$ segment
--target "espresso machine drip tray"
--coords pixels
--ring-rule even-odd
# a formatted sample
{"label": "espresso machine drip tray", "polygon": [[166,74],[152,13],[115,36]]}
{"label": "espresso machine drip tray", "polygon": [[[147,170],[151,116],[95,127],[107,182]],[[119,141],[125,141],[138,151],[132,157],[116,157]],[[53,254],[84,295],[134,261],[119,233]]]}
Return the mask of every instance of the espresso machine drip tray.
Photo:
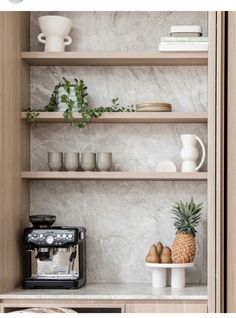
{"label": "espresso machine drip tray", "polygon": [[67,273],[57,272],[54,272],[50,273],[40,273],[37,275],[32,276],[32,278],[37,279],[56,279],[54,280],[66,279],[73,280],[79,278],[79,274],[77,272],[69,274]]}

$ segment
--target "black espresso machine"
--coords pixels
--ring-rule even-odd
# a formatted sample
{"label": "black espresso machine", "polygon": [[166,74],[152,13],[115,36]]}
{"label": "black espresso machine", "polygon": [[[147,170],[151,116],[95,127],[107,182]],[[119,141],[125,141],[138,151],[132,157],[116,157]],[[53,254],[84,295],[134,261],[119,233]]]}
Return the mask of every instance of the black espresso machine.
{"label": "black espresso machine", "polygon": [[86,229],[83,227],[78,227],[52,226],[56,219],[56,217],[52,215],[35,215],[30,217],[30,221],[34,226],[24,229],[24,246],[26,251],[27,261],[27,274],[22,283],[22,287],[25,289],[39,288],[46,289],[77,289],[85,285],[86,281]]}

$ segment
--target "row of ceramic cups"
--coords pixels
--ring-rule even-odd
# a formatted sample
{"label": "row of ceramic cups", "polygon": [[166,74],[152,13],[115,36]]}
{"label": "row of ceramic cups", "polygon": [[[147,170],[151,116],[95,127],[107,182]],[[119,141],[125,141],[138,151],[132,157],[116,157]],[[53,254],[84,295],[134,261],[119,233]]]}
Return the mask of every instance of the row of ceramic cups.
{"label": "row of ceramic cups", "polygon": [[87,171],[93,171],[96,169],[99,171],[107,171],[111,170],[112,166],[112,153],[108,152],[100,152],[96,153],[90,152],[79,153],[73,152],[66,153],[58,152],[48,152],[48,166],[51,171],[59,171],[63,170],[70,171],[76,171],[80,170]]}

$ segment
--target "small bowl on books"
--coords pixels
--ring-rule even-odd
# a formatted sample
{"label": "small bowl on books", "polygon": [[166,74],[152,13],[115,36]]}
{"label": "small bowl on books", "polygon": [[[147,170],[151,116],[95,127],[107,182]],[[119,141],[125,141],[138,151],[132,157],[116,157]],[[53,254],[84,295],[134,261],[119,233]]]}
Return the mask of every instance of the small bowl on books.
{"label": "small bowl on books", "polygon": [[145,103],[140,103],[136,105],[136,111],[139,112],[170,112],[172,111],[172,107],[171,104],[167,103],[157,102],[143,102]]}
{"label": "small bowl on books", "polygon": [[202,30],[201,26],[197,25],[178,25],[176,26],[171,26],[170,31],[170,35],[173,36],[194,36],[198,37],[202,36]]}

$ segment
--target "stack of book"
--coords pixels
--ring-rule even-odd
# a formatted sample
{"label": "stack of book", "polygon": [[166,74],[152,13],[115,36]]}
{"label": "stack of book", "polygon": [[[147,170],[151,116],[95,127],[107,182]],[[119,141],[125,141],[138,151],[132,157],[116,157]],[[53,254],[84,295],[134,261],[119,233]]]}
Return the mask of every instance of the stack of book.
{"label": "stack of book", "polygon": [[170,36],[161,38],[159,48],[160,52],[181,51],[208,51],[208,37],[203,37],[202,34],[201,27],[199,26],[172,26],[170,32]]}

